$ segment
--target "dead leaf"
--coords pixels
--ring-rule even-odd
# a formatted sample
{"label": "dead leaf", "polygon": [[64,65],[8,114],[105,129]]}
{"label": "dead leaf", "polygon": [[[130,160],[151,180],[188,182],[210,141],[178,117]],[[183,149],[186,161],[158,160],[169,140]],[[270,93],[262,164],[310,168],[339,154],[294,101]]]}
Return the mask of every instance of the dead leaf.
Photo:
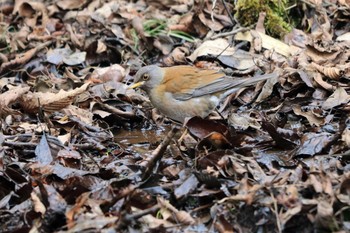
{"label": "dead leaf", "polygon": [[348,103],[350,100],[350,95],[347,94],[346,90],[342,87],[338,87],[330,97],[322,104],[322,108],[326,110],[328,110],[340,105]]}
{"label": "dead leaf", "polygon": [[84,92],[88,87],[90,83],[87,83],[78,88],[67,92],[62,90],[58,93],[29,93],[21,96],[21,100],[19,104],[20,104],[25,112],[32,113],[37,113],[40,107],[46,112],[51,113],[62,109],[71,104],[75,97],[80,94]]}
{"label": "dead leaf", "polygon": [[208,56],[210,55],[215,56],[220,54],[221,55],[233,55],[235,52],[235,48],[231,47],[227,40],[220,38],[219,39],[206,41],[199,46],[188,58],[189,59],[193,62],[199,57],[202,56]]}

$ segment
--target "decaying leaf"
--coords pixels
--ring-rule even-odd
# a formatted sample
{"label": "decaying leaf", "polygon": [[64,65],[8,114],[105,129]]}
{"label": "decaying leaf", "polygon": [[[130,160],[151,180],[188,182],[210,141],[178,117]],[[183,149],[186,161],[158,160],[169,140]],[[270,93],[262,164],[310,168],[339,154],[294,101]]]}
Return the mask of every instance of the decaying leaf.
{"label": "decaying leaf", "polygon": [[342,104],[345,104],[349,102],[350,100],[350,95],[347,94],[346,90],[342,87],[338,87],[330,97],[323,103],[322,108],[326,110],[331,109]]}
{"label": "decaying leaf", "polygon": [[197,48],[188,58],[189,59],[193,62],[199,57],[202,56],[215,56],[220,54],[221,55],[233,55],[235,51],[235,49],[231,47],[227,40],[220,38],[219,39],[206,41]]}
{"label": "decaying leaf", "polygon": [[[261,39],[262,47],[266,49],[273,50],[282,55],[286,57],[288,57],[293,54],[294,54],[298,51],[294,47],[294,52],[292,48],[286,44],[269,36],[259,32],[255,32]],[[235,39],[238,40],[243,40],[251,42],[253,41],[253,37],[250,31],[245,31],[247,32],[240,32],[236,34]]]}
{"label": "decaying leaf", "polygon": [[65,91],[61,90],[58,94],[52,93],[27,93],[26,95],[22,95],[21,99],[19,104],[23,107],[23,110],[29,113],[37,113],[41,107],[45,112],[51,113],[62,109],[71,104],[76,96],[84,92],[88,88],[89,84],[88,82],[82,86],[71,91]]}

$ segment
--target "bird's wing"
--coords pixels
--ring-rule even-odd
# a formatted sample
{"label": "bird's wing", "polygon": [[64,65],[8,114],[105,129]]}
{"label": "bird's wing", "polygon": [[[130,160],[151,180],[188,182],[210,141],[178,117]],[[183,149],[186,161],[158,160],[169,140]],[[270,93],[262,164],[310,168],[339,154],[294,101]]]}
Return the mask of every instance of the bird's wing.
{"label": "bird's wing", "polygon": [[278,73],[270,73],[272,74],[267,74],[250,78],[243,78],[224,76],[206,85],[204,85],[198,88],[193,92],[192,97],[197,97],[202,96],[208,94],[212,94],[223,91],[227,91],[227,94],[231,94],[244,87],[252,86],[256,84],[261,81],[263,81],[269,79],[278,77]]}
{"label": "bird's wing", "polygon": [[227,77],[224,73],[214,70],[204,70],[189,66],[177,66],[176,69],[167,68],[166,73],[166,77],[169,77],[163,81],[165,91],[171,93],[175,99],[184,101],[194,97],[198,97],[209,94],[212,94],[230,89],[232,89],[232,93],[236,91],[240,88],[256,84],[260,81],[266,80],[275,77],[277,77],[277,73],[268,74],[256,77],[250,78],[243,78]]}
{"label": "bird's wing", "polygon": [[[205,86],[216,83],[218,79],[219,79],[225,76],[225,74],[214,70],[208,70],[200,69],[190,66],[178,66],[172,67],[167,68],[166,72],[165,77],[169,77],[163,80],[162,84],[164,85],[165,91],[171,93],[175,99],[182,100],[186,100],[194,97],[195,92]],[[200,96],[205,94],[201,94]]]}

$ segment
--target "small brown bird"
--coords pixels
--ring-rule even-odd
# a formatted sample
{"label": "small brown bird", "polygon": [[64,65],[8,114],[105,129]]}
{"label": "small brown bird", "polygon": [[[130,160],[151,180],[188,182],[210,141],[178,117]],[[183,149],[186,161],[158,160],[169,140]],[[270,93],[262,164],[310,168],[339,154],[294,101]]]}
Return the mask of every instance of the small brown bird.
{"label": "small brown bird", "polygon": [[227,76],[226,74],[215,70],[201,69],[190,66],[177,66],[162,68],[155,65],[150,65],[142,68],[135,74],[135,83],[128,88],[135,88],[139,87],[145,91],[148,95],[152,104],[162,113],[172,119],[183,123],[185,120],[194,116],[199,116],[204,118],[212,112],[222,99],[242,88],[253,85],[261,81],[276,77],[277,73],[268,74],[252,78],[240,78]]}

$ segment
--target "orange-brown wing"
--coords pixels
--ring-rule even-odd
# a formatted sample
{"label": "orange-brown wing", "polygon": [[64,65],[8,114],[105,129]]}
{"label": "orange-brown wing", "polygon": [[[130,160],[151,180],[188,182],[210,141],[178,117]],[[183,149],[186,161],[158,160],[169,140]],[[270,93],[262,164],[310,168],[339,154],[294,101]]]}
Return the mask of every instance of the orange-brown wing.
{"label": "orange-brown wing", "polygon": [[200,96],[216,92],[221,89],[222,78],[224,78],[226,74],[213,70],[208,70],[200,69],[190,66],[176,66],[172,67],[165,68],[165,77],[168,77],[163,80],[162,85],[165,85],[165,91],[173,94],[174,98],[181,100],[189,99],[196,96]]}
{"label": "orange-brown wing", "polygon": [[230,89],[226,94],[232,93],[236,91],[241,88],[253,85],[261,81],[276,77],[279,75],[276,73],[267,74],[251,78],[228,77],[224,73],[213,70],[206,70],[198,69],[194,67],[190,66],[176,66],[167,68],[165,74],[167,78],[163,80],[164,90],[167,92],[172,93],[173,97],[179,100],[187,100],[194,97],[198,97],[209,94],[212,94]]}

